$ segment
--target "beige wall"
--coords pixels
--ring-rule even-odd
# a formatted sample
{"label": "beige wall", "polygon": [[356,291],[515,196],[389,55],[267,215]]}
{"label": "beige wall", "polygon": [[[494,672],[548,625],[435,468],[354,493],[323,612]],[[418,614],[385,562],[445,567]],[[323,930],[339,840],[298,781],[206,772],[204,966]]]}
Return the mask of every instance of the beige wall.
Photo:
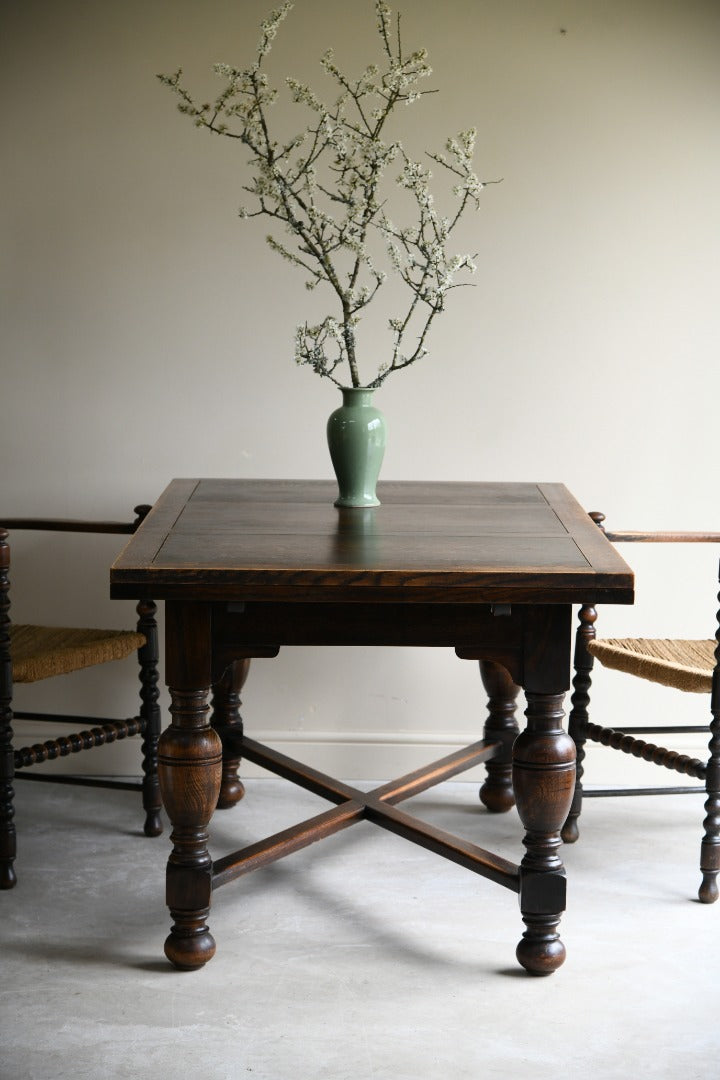
{"label": "beige wall", "polygon": [[[588,508],[602,507],[617,525],[718,527],[717,474],[720,122],[720,5],[710,0],[419,0],[404,5],[405,41],[428,46],[439,94],[413,107],[415,145],[437,146],[455,129],[478,126],[478,172],[504,183],[488,188],[463,244],[478,252],[476,288],[457,291],[432,337],[430,357],[387,383],[381,397],[391,430],[384,477],[563,480]],[[0,106],[3,115],[2,280],[2,409],[3,511],[123,516],[136,501],[152,501],[174,475],[328,477],[323,422],[335,404],[335,388],[292,362],[292,332],[307,310],[302,278],[265,248],[265,224],[239,222],[244,152],[191,127],[153,75],[182,65],[192,86],[205,87],[214,60],[248,63],[267,4],[258,0],[8,0],[0,15]],[[381,775],[427,756],[423,743],[474,736],[484,712],[476,669],[447,652],[286,650],[275,663],[257,662],[245,695],[245,715],[252,732],[308,741],[315,759],[355,776]],[[676,552],[665,576],[657,552],[628,555],[640,573],[638,609],[606,613],[606,629],[638,627],[707,635],[714,617],[715,551]],[[316,58],[331,44],[342,64],[365,63],[375,43],[371,0],[300,0],[277,40],[273,70],[312,78]],[[57,563],[34,588],[31,580],[46,541],[18,537],[15,615],[30,620],[46,593],[51,616],[63,620],[66,600],[75,616],[122,623],[133,609],[107,600],[107,571],[115,541],[100,541],[91,549],[100,600],[68,586],[73,550],[62,545]],[[95,679],[88,694],[73,676],[65,687],[69,703],[130,713],[135,705],[132,669]],[[604,676],[598,691],[599,704],[623,718],[647,697],[620,700],[620,677]],[[663,714],[704,704],[650,695]],[[383,356],[384,341],[365,341],[372,364]],[[667,583],[662,604],[652,594]]]}

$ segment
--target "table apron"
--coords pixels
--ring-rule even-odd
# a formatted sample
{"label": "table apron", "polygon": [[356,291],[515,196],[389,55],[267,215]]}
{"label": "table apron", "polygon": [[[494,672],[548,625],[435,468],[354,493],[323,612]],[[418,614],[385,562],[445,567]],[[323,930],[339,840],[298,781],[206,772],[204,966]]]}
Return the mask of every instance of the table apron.
{"label": "table apron", "polygon": [[540,692],[561,692],[570,686],[571,605],[548,605],[386,604],[265,603],[211,604],[213,681],[217,681],[233,660],[245,657],[276,655],[282,646],[369,646],[452,647],[462,659],[494,660],[508,669],[517,685]]}

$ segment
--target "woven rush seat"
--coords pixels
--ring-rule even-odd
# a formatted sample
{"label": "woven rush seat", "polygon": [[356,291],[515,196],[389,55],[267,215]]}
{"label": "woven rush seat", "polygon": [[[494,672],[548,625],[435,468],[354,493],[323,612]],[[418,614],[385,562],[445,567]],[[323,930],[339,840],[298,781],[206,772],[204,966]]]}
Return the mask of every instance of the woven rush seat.
{"label": "woven rush seat", "polygon": [[606,638],[588,642],[586,650],[606,667],[687,692],[710,693],[712,685],[716,643],[713,639],[701,640],[653,639],[638,638],[628,639],[614,639]]}
{"label": "woven rush seat", "polygon": [[28,683],[71,672],[109,661],[123,659],[147,644],[144,635],[134,631],[118,631],[97,629],[50,627],[20,624],[11,626],[10,643],[13,682]]}

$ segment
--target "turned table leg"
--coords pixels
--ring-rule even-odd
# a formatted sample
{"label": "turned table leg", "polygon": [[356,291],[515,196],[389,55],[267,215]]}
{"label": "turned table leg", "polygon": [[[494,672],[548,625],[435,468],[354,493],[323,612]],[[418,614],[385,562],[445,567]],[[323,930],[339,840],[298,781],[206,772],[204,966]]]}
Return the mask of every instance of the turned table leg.
{"label": "turned table leg", "polygon": [[564,694],[535,693],[527,691],[527,728],[515,741],[513,749],[513,783],[518,812],[526,832],[524,841],[526,852],[521,864],[520,907],[527,928],[517,948],[517,957],[521,965],[533,974],[549,974],[561,966],[565,958],[565,948],[558,934],[558,925],[565,906],[566,882],[559,850],[562,843],[560,833],[571,803],[575,777],[575,744],[562,729]]}
{"label": "turned table leg", "polygon": [[[243,722],[239,711],[241,703],[240,693],[248,675],[250,664],[250,659],[241,659],[230,664],[221,679],[213,685],[211,704],[212,715],[211,724],[222,739],[229,734],[241,738],[243,733]],[[238,769],[242,760],[239,756],[224,752],[220,794],[217,804],[218,809],[229,809],[236,805],[243,797],[245,793],[244,786],[238,775]]]}
{"label": "turned table leg", "polygon": [[497,756],[485,764],[487,776],[479,791],[480,801],[492,812],[508,812],[515,804],[512,780],[512,747],[519,730],[515,716],[516,702],[520,687],[515,684],[506,668],[493,661],[481,660],[479,664],[481,678],[488,696],[488,715],[484,729],[484,740],[501,743]]}
{"label": "turned table leg", "polygon": [[215,953],[215,943],[206,922],[209,913],[212,885],[212,862],[207,847],[209,822],[220,791],[222,757],[220,738],[208,723],[207,690],[181,691],[170,687],[172,724],[161,736],[159,750],[159,776],[164,805],[173,827],[171,837],[173,848],[167,867],[167,901],[174,923],[165,945],[166,956],[177,968],[190,970],[203,966]]}
{"label": "turned table leg", "polygon": [[219,796],[222,773],[222,747],[220,739],[209,723],[207,699],[212,679],[211,613],[208,605],[167,600],[166,605],[166,671],[171,700],[171,724],[161,735],[158,750],[158,776],[164,805],[172,826],[171,840],[173,847],[167,864],[166,887],[167,901],[174,923],[165,944],[166,957],[179,969],[189,970],[201,967],[215,954],[215,943],[206,923],[210,907],[212,887],[212,862],[208,849],[208,826]]}

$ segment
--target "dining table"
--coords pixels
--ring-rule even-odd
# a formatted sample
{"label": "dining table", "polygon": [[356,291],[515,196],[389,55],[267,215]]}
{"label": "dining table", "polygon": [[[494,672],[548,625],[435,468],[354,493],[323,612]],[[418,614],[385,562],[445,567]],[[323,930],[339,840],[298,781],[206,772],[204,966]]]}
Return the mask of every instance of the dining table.
{"label": "dining table", "polygon": [[[515,953],[522,968],[538,976],[556,971],[566,957],[558,926],[567,901],[561,834],[574,792],[576,748],[563,726],[565,693],[570,689],[573,605],[633,603],[633,573],[564,484],[509,481],[384,481],[378,487],[379,507],[338,508],[333,482],[321,480],[198,478],[172,480],[112,566],[109,579],[112,598],[162,601],[165,611],[165,677],[169,688],[171,720],[157,746],[157,766],[164,807],[173,827],[165,880],[172,925],[164,951],[176,969],[199,969],[213,957],[217,946],[207,922],[214,890],[364,820],[422,847],[436,859],[439,876],[446,859],[517,895],[524,929]],[[366,790],[296,760],[248,736],[239,713],[239,692],[253,658],[270,657],[292,647],[369,646],[453,649],[459,659],[477,661],[488,698],[488,717],[479,739],[435,761]],[[237,768],[244,759],[326,799],[330,807],[310,818],[213,860],[207,848],[214,810],[235,806],[244,792]],[[404,801],[481,763],[485,769],[473,841],[454,835],[401,808]],[[479,845],[483,814],[507,811],[514,805],[520,819],[516,863]],[[526,704],[522,729],[514,713],[521,690]],[[282,727],[283,719],[272,716],[272,728]]]}

